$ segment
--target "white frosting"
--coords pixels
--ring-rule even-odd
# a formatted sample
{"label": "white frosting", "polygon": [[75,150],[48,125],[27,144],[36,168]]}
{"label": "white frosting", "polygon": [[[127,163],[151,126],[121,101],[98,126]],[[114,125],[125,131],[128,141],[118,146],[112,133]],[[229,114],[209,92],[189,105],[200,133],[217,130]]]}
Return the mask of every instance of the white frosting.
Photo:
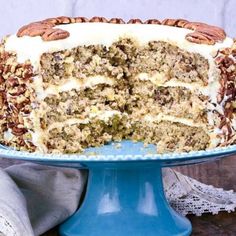
{"label": "white frosting", "polygon": [[33,132],[30,128],[29,131],[31,135],[32,141],[32,142],[37,148],[40,151],[44,153],[48,152],[47,151],[47,148],[43,141],[44,133],[41,127],[40,120],[37,114],[37,109],[31,111],[29,118],[32,123],[34,127],[34,131]]}
{"label": "white frosting", "polygon": [[155,73],[154,75],[150,76],[146,73],[142,73],[136,76],[136,77],[140,79],[141,80],[148,80],[152,82],[154,84],[158,86],[169,87],[183,87],[192,91],[200,93],[204,95],[211,96],[212,92],[215,92],[216,84],[210,83],[210,86],[200,86],[199,83],[193,83],[195,82],[190,83],[179,81],[178,79],[174,78],[170,80],[166,81],[165,77],[166,77],[164,73]]}
{"label": "white frosting", "polygon": [[[44,143],[44,138],[48,136],[48,132],[53,129],[56,128],[61,128],[67,125],[83,124],[87,124],[88,123],[93,119],[95,118],[101,120],[107,121],[112,117],[116,115],[121,115],[121,112],[116,110],[113,110],[109,111],[100,111],[91,113],[89,117],[85,119],[72,118],[62,122],[56,122],[50,125],[46,130],[42,130],[39,126],[35,125],[35,131],[30,131],[32,138],[32,142],[36,147],[37,145],[38,150],[42,152],[47,152],[47,148],[45,144]],[[8,131],[3,134],[6,136],[7,140],[12,137],[11,135]],[[35,115],[36,119],[33,119],[37,122],[37,115],[36,117]]]}
{"label": "white frosting", "polygon": [[116,110],[105,111],[103,110],[104,111],[99,111],[91,113],[88,118],[85,119],[73,118],[67,120],[62,122],[56,122],[50,125],[45,132],[46,133],[55,128],[61,128],[68,125],[82,124],[86,124],[90,122],[91,120],[96,119],[100,120],[107,121],[111,118],[116,115],[121,115],[121,112]]}
{"label": "white frosting", "polygon": [[90,112],[89,118],[92,119],[96,117],[101,120],[105,121],[105,122],[109,121],[110,118],[116,115],[120,116],[123,115],[128,115],[125,113],[121,113],[120,111],[114,110],[109,110],[105,111],[99,111],[91,113]]}
{"label": "white frosting", "polygon": [[56,122],[50,125],[45,133],[46,133],[51,130],[55,128],[63,128],[65,126],[69,125],[69,126],[77,124],[85,124],[89,123],[89,119],[88,118],[84,119],[72,118],[65,121],[61,122]]}
{"label": "white frosting", "polygon": [[38,76],[34,81],[35,83],[35,87],[38,99],[42,100],[46,97],[50,95],[56,95],[61,92],[71,91],[73,89],[79,90],[85,88],[90,88],[95,86],[99,84],[105,84],[112,85],[115,83],[115,79],[103,76],[102,76],[96,75],[98,76],[90,76],[85,79],[86,80],[79,79],[72,77],[67,79],[63,84],[59,85],[51,85],[44,89],[43,90],[42,81]]}
{"label": "white frosting", "polygon": [[161,113],[159,114],[154,116],[152,115],[146,115],[143,119],[149,122],[156,122],[167,121],[181,123],[189,126],[196,127],[206,127],[206,124],[202,123],[197,123],[190,119],[175,117],[176,116],[166,115]]}
{"label": "white frosting", "polygon": [[30,58],[32,64],[38,65],[40,56],[45,52],[51,52],[66,49],[70,49],[79,45],[87,45],[102,44],[108,47],[115,41],[121,38],[126,37],[134,38],[139,44],[146,44],[150,41],[155,40],[160,40],[172,43],[190,52],[195,52],[199,53],[207,58],[221,48],[229,47],[233,44],[233,40],[231,38],[227,38],[221,43],[217,43],[214,45],[208,45],[191,43],[185,39],[185,35],[193,31],[191,30],[163,25],[147,24],[120,24],[98,23],[76,23],[74,24],[60,25],[56,27],[70,32],[70,37],[65,39],[46,42],[42,40],[40,36],[34,37],[25,36],[21,37],[17,37],[16,35],[11,35],[6,41],[5,47],[7,51],[13,51],[17,53],[19,63],[20,62],[24,62]]}
{"label": "white frosting", "polygon": [[9,142],[15,137],[12,133],[11,130],[12,129],[9,129],[3,133],[4,139],[5,140]]}

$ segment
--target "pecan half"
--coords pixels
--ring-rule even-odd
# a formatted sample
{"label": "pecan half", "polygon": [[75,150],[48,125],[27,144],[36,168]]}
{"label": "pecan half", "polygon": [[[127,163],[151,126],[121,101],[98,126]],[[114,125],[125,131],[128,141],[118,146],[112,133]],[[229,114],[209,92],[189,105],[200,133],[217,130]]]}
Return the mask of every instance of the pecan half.
{"label": "pecan half", "polygon": [[75,23],[80,23],[89,22],[89,20],[85,17],[75,17],[74,20],[75,18]]}
{"label": "pecan half", "polygon": [[24,32],[30,28],[33,23],[30,24],[26,25],[25,25],[20,28],[17,33],[17,36],[20,37],[24,36],[26,34]]}
{"label": "pecan half", "polygon": [[54,26],[58,24],[58,19],[56,18],[48,18],[46,19],[42,21],[40,21],[44,24],[49,23],[54,25]]}
{"label": "pecan half", "polygon": [[163,24],[161,25],[175,26],[176,25],[178,20],[176,19],[164,19],[161,23]]}
{"label": "pecan half", "polygon": [[4,83],[5,81],[5,80],[0,74],[0,85]]}
{"label": "pecan half", "polygon": [[149,19],[145,21],[144,24],[161,24],[161,22],[159,20],[155,19]]}
{"label": "pecan half", "polygon": [[29,30],[25,35],[33,37],[36,36],[42,36],[48,28],[40,27],[36,27],[34,28]]}
{"label": "pecan half", "polygon": [[222,28],[215,26],[210,26],[210,28],[216,32],[217,32],[218,35],[224,39],[225,39],[226,35],[226,33]]}
{"label": "pecan half", "polygon": [[51,26],[47,24],[35,23],[31,23],[31,24],[24,26],[18,30],[17,35],[18,37],[27,36],[41,36],[45,31],[46,30],[50,28],[51,28]]}
{"label": "pecan half", "polygon": [[162,21],[162,24],[165,25],[179,27],[184,28],[182,27],[186,27],[184,26],[189,23],[189,21],[182,19],[166,19]]}
{"label": "pecan half", "polygon": [[42,34],[42,39],[45,41],[51,41],[63,39],[67,38],[70,35],[68,31],[63,30],[59,29],[55,29],[51,28],[52,29],[47,29],[43,35]]}
{"label": "pecan half", "polygon": [[72,19],[72,18],[64,16],[61,16],[56,18],[58,23],[56,24],[67,24],[71,23]]}
{"label": "pecan half", "polygon": [[189,21],[182,19],[178,19],[177,23],[176,21],[176,26],[178,27],[185,28],[185,25],[189,23]]}
{"label": "pecan half", "polygon": [[214,39],[213,39],[208,35],[200,33],[196,31],[195,32],[187,34],[185,38],[189,41],[193,43],[201,44],[214,45],[215,43]]}
{"label": "pecan half", "polygon": [[207,35],[217,42],[217,41],[221,41],[224,40],[226,35],[224,34],[224,30],[223,32],[214,28],[208,27],[199,27],[197,30],[197,32]]}
{"label": "pecan half", "polygon": [[196,30],[200,27],[204,27],[209,26],[207,24],[199,22],[189,22],[185,24],[184,27],[184,28],[192,30]]}
{"label": "pecan half", "polygon": [[10,89],[9,94],[13,96],[18,96],[22,94],[26,91],[26,85],[22,84],[23,85],[20,85],[12,90],[12,92]]}
{"label": "pecan half", "polygon": [[109,21],[109,23],[120,24],[124,24],[126,23],[122,20],[124,19],[118,18],[111,18]]}
{"label": "pecan half", "polygon": [[94,17],[90,19],[89,22],[94,22],[107,23],[108,22],[106,18],[104,17]]}
{"label": "pecan half", "polygon": [[7,80],[7,84],[11,87],[15,87],[19,85],[19,81],[18,78],[12,77],[11,77]]}
{"label": "pecan half", "polygon": [[139,19],[131,19],[126,23],[129,24],[143,24],[143,22]]}
{"label": "pecan half", "polygon": [[27,131],[27,129],[25,128],[19,128],[14,126],[13,128],[12,126],[12,134],[14,134],[16,136],[20,136],[26,133]]}
{"label": "pecan half", "polygon": [[[224,30],[216,26],[207,25],[207,24],[199,22],[189,22],[185,24],[184,23],[183,27],[194,31],[192,36],[191,34],[186,36],[186,39],[190,41],[191,42],[198,43],[209,44],[211,45],[224,40],[226,36],[226,34]],[[193,39],[194,38],[195,38],[197,34],[197,38],[199,38],[201,33],[201,40],[197,39]],[[207,38],[207,40],[202,40],[203,38]]]}

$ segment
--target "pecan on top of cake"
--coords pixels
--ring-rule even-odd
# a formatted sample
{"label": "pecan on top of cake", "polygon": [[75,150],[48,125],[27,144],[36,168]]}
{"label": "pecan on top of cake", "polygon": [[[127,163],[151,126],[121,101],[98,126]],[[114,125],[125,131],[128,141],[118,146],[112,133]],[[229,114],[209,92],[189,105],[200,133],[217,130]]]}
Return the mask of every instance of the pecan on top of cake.
{"label": "pecan on top of cake", "polygon": [[[94,22],[120,24],[125,24],[124,20],[120,18],[113,18],[108,20],[104,17],[93,17],[90,19],[83,17],[70,17],[60,16],[62,17],[51,18],[44,20],[36,22],[31,23],[20,28],[17,34],[18,37],[26,36],[30,36],[32,37],[37,36],[41,36],[43,41],[51,41],[68,38],[71,35],[68,31],[53,27],[63,24]],[[226,37],[226,34],[224,30],[216,26],[209,25],[204,23],[196,22],[192,22],[182,19],[166,19],[161,22],[156,19],[149,19],[143,23],[140,19],[130,19],[127,24],[159,24],[176,27],[185,28],[194,31],[185,35],[186,40],[193,43],[202,44],[213,45],[218,42],[223,42]]]}
{"label": "pecan on top of cake", "polygon": [[179,27],[194,30],[194,32],[186,34],[186,40],[187,40],[194,43],[203,44],[213,45],[218,42],[222,42],[226,37],[226,33],[225,32],[222,28],[215,26],[214,26],[199,22],[190,22],[186,20],[182,19],[166,19],[162,21],[163,26],[164,25]]}

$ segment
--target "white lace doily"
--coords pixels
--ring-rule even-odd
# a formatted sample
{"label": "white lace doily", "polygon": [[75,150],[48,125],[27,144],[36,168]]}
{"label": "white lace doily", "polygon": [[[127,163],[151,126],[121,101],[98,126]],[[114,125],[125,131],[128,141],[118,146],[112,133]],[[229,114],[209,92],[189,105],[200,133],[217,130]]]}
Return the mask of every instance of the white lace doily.
{"label": "white lace doily", "polygon": [[0,232],[0,236],[17,236],[17,234],[11,225],[4,217],[0,215],[0,225],[1,227]]}
{"label": "white lace doily", "polygon": [[236,193],[231,190],[230,191],[226,191],[220,188],[216,188],[212,186],[201,183],[193,179],[171,169],[168,168],[163,170],[164,182],[166,196],[171,206],[178,212],[183,215],[192,214],[199,216],[205,213],[209,213],[216,214],[220,211],[225,211],[230,212],[235,210],[236,206]]}

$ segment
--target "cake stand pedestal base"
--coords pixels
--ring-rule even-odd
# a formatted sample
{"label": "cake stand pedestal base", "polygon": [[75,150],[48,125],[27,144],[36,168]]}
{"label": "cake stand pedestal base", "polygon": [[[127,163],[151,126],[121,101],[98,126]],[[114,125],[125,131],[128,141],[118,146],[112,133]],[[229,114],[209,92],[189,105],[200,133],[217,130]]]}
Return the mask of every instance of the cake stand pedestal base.
{"label": "cake stand pedestal base", "polygon": [[60,226],[60,235],[65,236],[157,236],[190,235],[192,229],[189,220],[175,212],[170,206],[166,200],[163,188],[161,168],[160,164],[150,163],[145,165],[136,163],[113,163],[107,164],[95,163],[89,167],[89,177],[86,195],[82,205],[78,211],[64,223]]}

